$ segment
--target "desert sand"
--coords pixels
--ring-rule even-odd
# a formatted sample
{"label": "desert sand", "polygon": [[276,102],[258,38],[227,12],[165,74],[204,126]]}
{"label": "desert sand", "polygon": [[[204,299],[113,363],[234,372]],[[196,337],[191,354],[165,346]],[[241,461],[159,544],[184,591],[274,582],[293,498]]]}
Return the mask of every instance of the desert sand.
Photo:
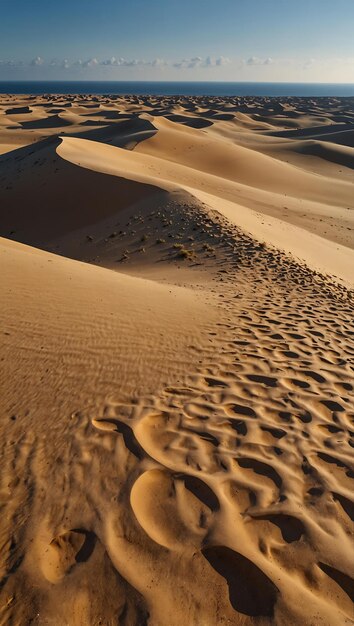
{"label": "desert sand", "polygon": [[354,100],[342,98],[257,98],[94,96],[0,96],[0,426],[1,432],[0,623],[5,625],[108,626],[267,626],[341,626],[354,624],[353,476],[354,358],[353,292],[354,282]]}

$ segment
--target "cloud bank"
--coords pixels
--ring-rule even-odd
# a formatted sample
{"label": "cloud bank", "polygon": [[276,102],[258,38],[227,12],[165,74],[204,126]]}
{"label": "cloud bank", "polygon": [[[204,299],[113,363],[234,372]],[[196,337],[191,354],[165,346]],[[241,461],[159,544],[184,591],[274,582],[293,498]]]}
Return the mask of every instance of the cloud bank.
{"label": "cloud bank", "polygon": [[56,58],[46,59],[39,54],[32,59],[22,60],[10,59],[0,60],[0,80],[135,80],[198,80],[282,82],[318,82],[349,83],[354,81],[354,57],[308,58],[304,57],[286,58],[253,55],[242,58],[230,58],[226,56],[187,56],[180,59],[167,59],[159,57],[151,59],[110,56],[109,58],[94,56],[84,59]]}
{"label": "cloud bank", "polygon": [[40,55],[27,62],[12,60],[0,61],[0,66],[11,67],[43,67],[67,69],[74,68],[90,69],[100,67],[121,68],[144,67],[157,68],[172,67],[178,69],[193,69],[197,67],[204,68],[219,67],[227,65],[231,62],[228,58],[223,56],[215,57],[208,56],[204,58],[199,56],[184,59],[176,61],[165,60],[160,58],[156,58],[152,60],[139,59],[135,58],[131,59],[127,59],[123,57],[117,57],[113,56],[108,59],[99,60],[98,58],[93,57],[83,61],[80,59],[70,61],[67,59],[53,59],[49,61],[45,61]]}

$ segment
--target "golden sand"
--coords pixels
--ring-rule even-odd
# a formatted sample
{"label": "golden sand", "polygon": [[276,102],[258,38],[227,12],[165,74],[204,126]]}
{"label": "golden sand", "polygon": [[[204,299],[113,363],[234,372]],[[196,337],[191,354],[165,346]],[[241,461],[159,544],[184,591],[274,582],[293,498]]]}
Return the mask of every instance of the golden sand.
{"label": "golden sand", "polygon": [[339,626],[353,624],[353,495],[354,339],[352,289],[354,281],[354,102],[349,99],[300,99],[43,96],[4,96],[0,96],[0,415],[1,419],[0,624],[78,626],[214,626],[218,625]]}

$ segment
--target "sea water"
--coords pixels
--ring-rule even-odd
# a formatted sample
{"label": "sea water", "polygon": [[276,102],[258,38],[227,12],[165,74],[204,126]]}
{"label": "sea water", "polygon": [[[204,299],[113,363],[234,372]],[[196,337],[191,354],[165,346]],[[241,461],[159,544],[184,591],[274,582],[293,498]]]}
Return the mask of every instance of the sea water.
{"label": "sea water", "polygon": [[228,82],[161,82],[127,81],[0,81],[0,93],[17,94],[81,94],[104,95],[161,95],[170,96],[174,95],[191,96],[217,96],[224,97],[229,96],[288,97],[354,97],[354,84],[295,83]]}

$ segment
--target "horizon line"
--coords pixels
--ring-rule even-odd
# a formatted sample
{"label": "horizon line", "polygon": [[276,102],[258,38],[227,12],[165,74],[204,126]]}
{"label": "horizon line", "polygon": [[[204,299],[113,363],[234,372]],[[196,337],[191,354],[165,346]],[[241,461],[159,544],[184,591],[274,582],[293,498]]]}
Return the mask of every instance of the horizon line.
{"label": "horizon line", "polygon": [[192,84],[244,84],[295,85],[354,85],[354,82],[326,82],[304,81],[239,81],[235,80],[221,81],[179,80],[178,81],[172,80],[165,80],[161,81],[157,80],[136,80],[132,79],[128,80],[117,79],[101,80],[89,79],[91,80],[73,79],[37,79],[33,80],[29,79],[0,79],[0,83],[3,82],[9,83],[13,82],[22,83],[41,83],[45,82],[56,83],[88,83],[92,82],[97,83],[112,83],[116,82],[138,84],[136,83],[163,84],[183,84],[187,83]]}

